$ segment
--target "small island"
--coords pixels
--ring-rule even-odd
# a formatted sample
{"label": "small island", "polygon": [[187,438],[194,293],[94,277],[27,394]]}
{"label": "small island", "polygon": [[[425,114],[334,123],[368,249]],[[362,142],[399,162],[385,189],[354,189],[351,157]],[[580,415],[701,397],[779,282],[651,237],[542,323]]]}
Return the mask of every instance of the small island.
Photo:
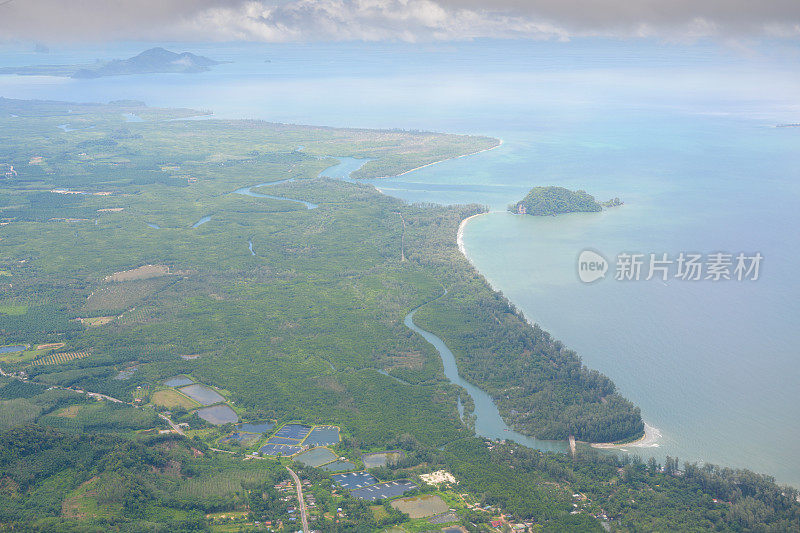
{"label": "small island", "polygon": [[531,189],[527,195],[520,201],[510,205],[508,209],[513,213],[537,216],[555,216],[559,214],[578,212],[599,212],[605,207],[614,207],[624,204],[619,198],[614,198],[605,202],[597,202],[594,197],[583,190],[571,191],[563,187],[551,186],[538,186]]}
{"label": "small island", "polygon": [[76,79],[91,79],[112,76],[140,74],[167,73],[196,73],[208,71],[211,66],[221,64],[222,62],[187,52],[179,53],[172,52],[163,48],[157,47],[145,51],[131,58],[101,62],[91,65],[47,65],[0,68],[0,75],[5,74],[51,76],[69,77]]}

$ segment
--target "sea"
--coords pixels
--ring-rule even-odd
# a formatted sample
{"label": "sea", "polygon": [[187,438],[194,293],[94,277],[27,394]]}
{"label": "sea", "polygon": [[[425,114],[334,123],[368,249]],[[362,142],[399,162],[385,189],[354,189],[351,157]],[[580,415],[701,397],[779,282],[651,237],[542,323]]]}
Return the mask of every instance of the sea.
{"label": "sea", "polygon": [[[580,355],[586,365],[611,376],[621,393],[641,407],[643,418],[659,435],[653,447],[630,446],[619,452],[749,468],[800,488],[800,303],[800,127],[777,127],[800,122],[800,51],[794,43],[669,43],[646,40],[579,39],[567,42],[503,40],[437,43],[268,44],[264,43],[155,43],[175,51],[188,51],[228,62],[205,73],[130,76],[82,80],[48,77],[0,76],[0,97],[95,102],[134,98],[150,105],[208,110],[223,118],[257,118],[276,122],[367,128],[393,128],[487,135],[503,139],[495,150],[438,164],[395,178],[373,182],[380,190],[411,202],[480,203],[491,212],[468,222],[463,235],[464,251],[478,270],[520,310]],[[680,254],[700,254],[707,267],[712,255],[760,257],[758,278],[682,280],[673,270],[646,281],[648,260],[638,279],[615,280],[625,257],[677,260]],[[535,217],[510,214],[505,207],[523,197],[531,187],[552,185],[585,190],[602,201],[618,196],[625,204],[596,213]],[[48,54],[36,53],[32,43],[0,44],[0,66],[88,63],[133,55],[156,44],[131,42],[106,45],[55,47]],[[578,278],[578,256],[588,249],[607,260],[606,276],[588,284]],[[70,132],[55,130],[54,138]]]}

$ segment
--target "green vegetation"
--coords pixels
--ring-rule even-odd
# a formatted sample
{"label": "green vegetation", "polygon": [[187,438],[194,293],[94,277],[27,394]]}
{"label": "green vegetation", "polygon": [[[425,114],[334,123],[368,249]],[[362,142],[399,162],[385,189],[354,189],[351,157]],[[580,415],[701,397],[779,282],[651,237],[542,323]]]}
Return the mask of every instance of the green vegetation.
{"label": "green vegetation", "polygon": [[[480,510],[470,508],[455,492],[437,491],[470,531],[487,530],[485,518],[501,511],[537,523],[542,531],[596,531],[603,512],[614,519],[609,526],[623,531],[691,529],[693,523],[725,530],[790,530],[799,513],[792,492],[754,474],[686,466],[681,476],[672,463],[665,469],[580,453],[577,459],[505,445],[488,446],[462,423],[455,404],[463,392],[448,382],[434,348],[403,325],[405,314],[423,304],[414,318],[450,345],[463,376],[490,392],[509,424],[536,437],[610,441],[634,437],[643,429],[638,409],[618,394],[609,378],[583,367],[578,356],[524,319],[502,296],[493,292],[455,247],[458,223],[482,207],[407,205],[364,184],[317,178],[339,155],[374,159],[358,172],[359,178],[395,174],[432,162],[493,147],[496,139],[402,131],[371,131],[279,125],[253,121],[179,121],[195,111],[147,108],[135,102],[91,105],[0,100],[0,164],[14,165],[16,176],[0,181],[0,270],[11,275],[0,316],[0,344],[50,345],[2,356],[2,369],[21,379],[0,378],[0,458],[0,524],[32,530],[172,530],[249,528],[261,520],[284,522],[284,531],[296,530],[281,484],[289,459],[244,458],[266,439],[245,446],[217,443],[233,426],[210,427],[174,398],[164,398],[163,380],[182,374],[220,390],[242,419],[340,425],[343,439],[332,451],[360,466],[365,451],[401,450],[402,460],[374,471],[380,480],[410,479],[436,468],[448,468]],[[372,506],[332,486],[325,471],[293,465],[316,500],[312,516],[319,531],[372,531],[403,522],[413,532],[433,528],[426,518],[412,520],[385,501]],[[317,203],[313,210],[298,202],[234,194],[237,189],[295,178],[270,187],[269,195]],[[157,434],[169,426],[157,415],[151,400],[171,409],[173,422],[185,424],[187,437]],[[66,387],[105,394],[129,404],[92,400]],[[124,123],[122,113],[135,113],[145,121]],[[586,494],[574,516],[574,492]],[[194,229],[191,225],[207,215],[212,220]],[[118,380],[121,369],[137,370]],[[57,128],[68,121],[72,132]]]}
{"label": "green vegetation", "polygon": [[594,197],[582,190],[572,191],[562,187],[551,186],[543,187],[533,187],[521,201],[509,206],[509,210],[516,213],[538,216],[554,216],[560,214],[575,212],[596,212],[602,210],[603,205],[620,205],[621,203],[618,198],[602,204],[596,202]]}

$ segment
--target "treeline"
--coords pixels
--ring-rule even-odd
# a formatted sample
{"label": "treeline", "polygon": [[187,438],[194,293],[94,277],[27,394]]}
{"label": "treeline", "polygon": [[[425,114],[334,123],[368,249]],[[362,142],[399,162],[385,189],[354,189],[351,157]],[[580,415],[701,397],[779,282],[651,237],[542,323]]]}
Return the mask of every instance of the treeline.
{"label": "treeline", "polygon": [[229,510],[248,505],[248,496],[254,488],[269,485],[282,478],[284,469],[273,461],[243,462],[239,458],[210,456],[192,448],[193,444],[170,436],[153,436],[140,441],[132,441],[109,435],[87,433],[75,434],[38,426],[20,426],[0,434],[0,485],[4,493],[0,500],[0,524],[8,528],[23,531],[88,530],[109,531],[190,531],[207,529],[206,512]]}
{"label": "treeline", "polygon": [[407,241],[418,247],[409,257],[433,268],[448,291],[446,295],[422,306],[415,315],[415,323],[440,337],[454,353],[462,376],[491,394],[498,404],[505,420],[519,431],[544,439],[565,439],[571,434],[580,440],[596,442],[616,441],[641,435],[644,428],[639,409],[618,394],[612,381],[600,373],[585,367],[578,356],[536,325],[530,325],[523,316],[503,295],[492,290],[483,278],[478,275],[456,248],[454,235],[461,217],[480,211],[476,206],[463,206],[460,211],[419,212],[409,219]]}

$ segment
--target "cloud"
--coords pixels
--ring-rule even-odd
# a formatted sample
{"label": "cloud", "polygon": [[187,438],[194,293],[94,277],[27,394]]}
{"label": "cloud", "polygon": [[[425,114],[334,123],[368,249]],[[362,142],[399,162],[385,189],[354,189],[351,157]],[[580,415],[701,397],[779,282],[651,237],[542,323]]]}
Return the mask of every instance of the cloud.
{"label": "cloud", "polygon": [[50,41],[127,39],[162,40],[253,40],[270,42],[380,40],[422,41],[459,40],[487,37],[500,38],[560,39],[578,36],[603,36],[629,38],[652,37],[670,39],[694,39],[708,37],[800,37],[800,3],[796,0],[580,0],[139,0],[135,2],[124,0],[15,0],[0,7],[0,40],[17,39]]}

